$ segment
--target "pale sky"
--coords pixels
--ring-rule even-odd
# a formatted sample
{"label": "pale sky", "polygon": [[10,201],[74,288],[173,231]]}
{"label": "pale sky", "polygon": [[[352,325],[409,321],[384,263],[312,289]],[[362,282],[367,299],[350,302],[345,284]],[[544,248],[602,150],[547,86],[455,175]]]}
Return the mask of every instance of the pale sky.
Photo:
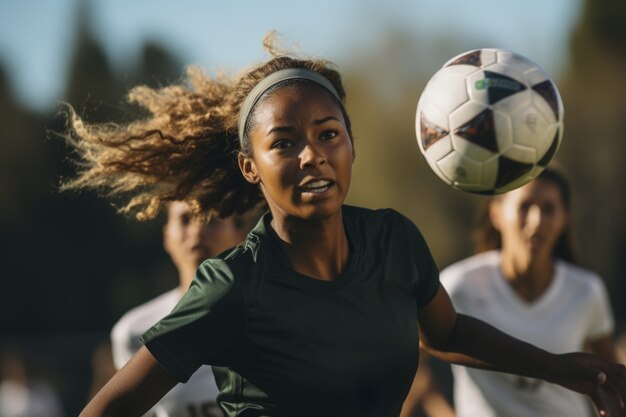
{"label": "pale sky", "polygon": [[0,0],[0,65],[6,70],[20,102],[35,109],[45,110],[61,98],[65,83],[68,60],[71,53],[79,3],[91,3],[91,28],[120,72],[135,59],[144,40],[158,41],[187,64],[238,69],[266,58],[260,44],[263,35],[270,30],[277,30],[288,40],[300,46],[309,55],[316,55],[331,59],[340,65],[361,51],[366,51],[390,27],[400,27],[414,34],[416,42],[426,43],[431,39],[446,36],[466,46],[468,39],[475,39],[477,47],[498,47],[512,50],[532,58],[550,73],[558,73],[567,59],[568,37],[580,14],[580,0],[528,0],[522,1],[478,0],[154,0]]}

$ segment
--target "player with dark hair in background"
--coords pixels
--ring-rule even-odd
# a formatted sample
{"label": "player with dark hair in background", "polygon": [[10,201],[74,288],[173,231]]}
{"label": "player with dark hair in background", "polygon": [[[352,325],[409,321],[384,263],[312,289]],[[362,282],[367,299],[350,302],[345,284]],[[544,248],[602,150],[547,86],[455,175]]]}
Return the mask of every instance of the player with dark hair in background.
{"label": "player with dark hair in background", "polygon": [[[477,237],[477,254],[445,268],[441,273],[441,281],[458,312],[477,317],[514,336],[554,353],[588,350],[608,360],[615,361],[617,357],[612,338],[614,323],[610,304],[604,284],[596,274],[577,266],[572,233],[571,191],[568,181],[559,169],[548,167],[533,181],[515,190],[492,198],[484,211]],[[568,417],[592,415],[587,400],[582,396],[558,385],[527,377],[453,366],[455,408],[458,417],[483,416],[529,417],[533,416]]]}

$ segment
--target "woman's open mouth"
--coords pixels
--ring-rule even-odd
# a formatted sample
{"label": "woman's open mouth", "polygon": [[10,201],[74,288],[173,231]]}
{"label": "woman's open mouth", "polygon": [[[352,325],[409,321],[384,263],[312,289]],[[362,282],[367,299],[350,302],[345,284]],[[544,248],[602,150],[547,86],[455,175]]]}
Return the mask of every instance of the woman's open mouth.
{"label": "woman's open mouth", "polygon": [[304,193],[308,193],[319,194],[323,193],[328,190],[334,185],[331,181],[325,180],[317,180],[308,183],[300,187],[301,191]]}

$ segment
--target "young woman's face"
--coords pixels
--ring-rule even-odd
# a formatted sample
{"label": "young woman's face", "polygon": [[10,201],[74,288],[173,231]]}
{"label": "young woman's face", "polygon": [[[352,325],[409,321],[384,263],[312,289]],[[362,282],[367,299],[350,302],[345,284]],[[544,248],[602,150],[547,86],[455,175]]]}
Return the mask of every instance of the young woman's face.
{"label": "young woman's face", "polygon": [[164,246],[177,268],[196,268],[203,260],[216,255],[240,243],[245,238],[245,232],[238,229],[232,218],[222,219],[214,217],[207,223],[193,218],[188,203],[176,201],[169,204],[167,222],[164,227],[163,232]]}
{"label": "young woman's face", "polygon": [[265,197],[274,215],[292,216],[305,219],[324,218],[337,213],[346,197],[350,183],[352,166],[354,156],[352,142],[341,110],[330,94],[322,86],[302,84],[276,90],[256,105],[250,137],[252,148],[252,158],[240,158],[240,166],[247,180],[261,185]]}
{"label": "young woman's face", "polygon": [[557,185],[549,181],[535,180],[528,184],[505,194],[492,202],[490,209],[491,220],[496,228],[501,233],[503,250],[527,255],[531,257],[539,255],[551,255],[559,238],[568,225],[569,219],[568,212],[563,203],[561,192]]}

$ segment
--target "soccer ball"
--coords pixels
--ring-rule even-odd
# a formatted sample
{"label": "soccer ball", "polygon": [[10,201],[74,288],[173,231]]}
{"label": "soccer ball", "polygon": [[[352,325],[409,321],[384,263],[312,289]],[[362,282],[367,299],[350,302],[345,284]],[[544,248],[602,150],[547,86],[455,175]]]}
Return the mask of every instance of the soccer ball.
{"label": "soccer ball", "polygon": [[420,150],[435,173],[446,183],[459,190],[482,194],[500,194],[523,185],[538,175],[555,155],[561,143],[563,132],[563,104],[556,86],[544,70],[527,58],[507,50],[495,49],[479,49],[463,53],[446,62],[434,75],[427,84],[418,102],[416,118],[416,133]]}

